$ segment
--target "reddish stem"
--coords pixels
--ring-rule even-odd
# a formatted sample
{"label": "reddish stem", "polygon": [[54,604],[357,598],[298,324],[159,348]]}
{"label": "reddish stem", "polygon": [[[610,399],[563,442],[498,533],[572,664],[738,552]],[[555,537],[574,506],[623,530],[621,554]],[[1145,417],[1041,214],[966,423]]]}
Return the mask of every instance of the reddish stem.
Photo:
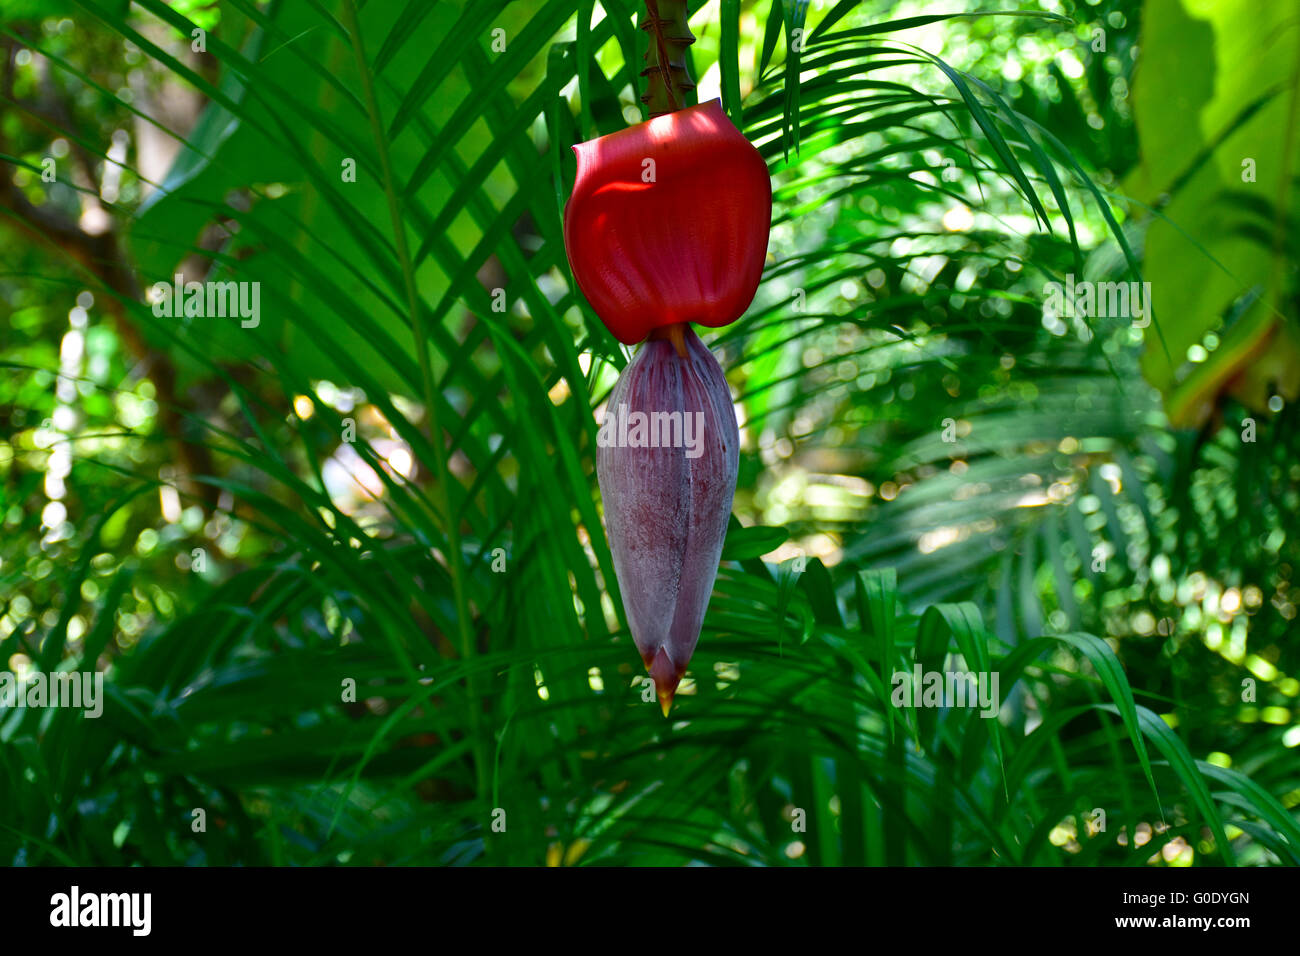
{"label": "reddish stem", "polygon": [[684,108],[687,104],[687,94],[696,88],[686,63],[686,48],[695,41],[688,24],[689,10],[687,0],[646,0],[647,15],[640,25],[649,34],[649,45],[645,57],[646,67],[640,74],[647,78],[647,92],[640,98],[647,104],[651,118]]}
{"label": "reddish stem", "polygon": [[649,338],[656,339],[668,339],[673,345],[680,358],[686,358],[687,354],[684,334],[689,323],[676,323],[671,325],[658,327],[651,332]]}

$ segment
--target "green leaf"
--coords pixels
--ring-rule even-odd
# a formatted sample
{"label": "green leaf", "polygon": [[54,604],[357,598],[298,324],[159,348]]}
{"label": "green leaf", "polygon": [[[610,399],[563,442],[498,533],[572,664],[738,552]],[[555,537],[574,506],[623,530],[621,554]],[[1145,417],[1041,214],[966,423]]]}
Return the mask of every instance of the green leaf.
{"label": "green leaf", "polygon": [[776,527],[754,526],[750,527],[729,527],[723,546],[722,561],[741,561],[762,556],[775,550],[790,537],[788,529]]}
{"label": "green leaf", "polygon": [[743,131],[744,127],[739,68],[739,34],[740,0],[722,0],[720,16],[721,37],[718,64],[720,69],[722,98],[724,107],[733,124]]}

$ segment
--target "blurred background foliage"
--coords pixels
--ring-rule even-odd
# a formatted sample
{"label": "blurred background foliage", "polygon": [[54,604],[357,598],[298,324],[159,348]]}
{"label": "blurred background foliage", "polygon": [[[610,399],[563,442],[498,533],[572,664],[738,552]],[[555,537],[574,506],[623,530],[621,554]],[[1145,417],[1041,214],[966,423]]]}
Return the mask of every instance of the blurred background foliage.
{"label": "blurred background foliage", "polygon": [[[1300,862],[1300,693],[1296,303],[1297,30],[1290,5],[1227,0],[714,1],[691,5],[697,94],[723,103],[772,166],[775,203],[768,272],[747,316],[707,339],[729,374],[743,435],[735,520],[700,645],[670,721],[643,690],[600,521],[593,439],[604,399],[627,357],[576,292],[564,256],[560,219],[574,171],[569,145],[641,121],[643,33],[635,0],[319,0],[1,0],[0,214],[0,666],[15,676],[97,668],[108,678],[103,718],[61,710],[0,710],[0,860],[15,864],[1033,864],[1208,865]],[[998,673],[1001,719],[890,704],[891,674],[917,665]],[[154,314],[151,287],[184,280],[260,282],[260,320]],[[1155,321],[1073,315],[1048,305],[1048,283],[1150,281]]]}

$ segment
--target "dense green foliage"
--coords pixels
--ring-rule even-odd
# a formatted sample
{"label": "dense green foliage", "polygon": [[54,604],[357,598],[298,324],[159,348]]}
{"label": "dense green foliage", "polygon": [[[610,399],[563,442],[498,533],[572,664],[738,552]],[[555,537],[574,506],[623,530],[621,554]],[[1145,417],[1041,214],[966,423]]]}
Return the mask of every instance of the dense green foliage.
{"label": "dense green foliage", "polygon": [[[745,318],[704,338],[728,372],[743,433],[735,519],[700,644],[669,721],[643,689],[601,524],[593,455],[600,408],[627,357],[572,286],[560,228],[575,165],[568,146],[641,120],[639,0],[268,0],[4,1],[0,162],[0,667],[15,673],[104,670],[104,713],[0,708],[0,862],[23,864],[1225,864],[1300,863],[1300,643],[1294,639],[1300,557],[1295,262],[1297,133],[1276,111],[1294,110],[1298,24],[1191,0],[861,4],[714,0],[693,14],[693,71],[769,161],[776,201],[767,273]],[[891,703],[892,674],[918,666],[998,675],[1001,716]],[[259,318],[156,315],[150,289],[180,273],[189,281],[260,282]],[[1047,282],[1152,282],[1155,321],[1059,315],[1045,305]],[[1240,57],[1241,32],[1290,54]],[[1258,180],[1241,179],[1242,156],[1258,159]]]}

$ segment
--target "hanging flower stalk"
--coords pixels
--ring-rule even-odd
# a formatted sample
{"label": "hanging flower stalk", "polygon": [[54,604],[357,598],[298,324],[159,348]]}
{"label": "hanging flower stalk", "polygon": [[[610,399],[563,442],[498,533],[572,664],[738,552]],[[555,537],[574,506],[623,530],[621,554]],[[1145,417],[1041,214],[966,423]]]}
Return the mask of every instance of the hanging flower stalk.
{"label": "hanging flower stalk", "polygon": [[765,161],[727,117],[718,101],[685,108],[685,96],[693,88],[683,54],[691,41],[685,0],[647,0],[646,102],[653,118],[636,126],[577,145],[577,180],[565,211],[565,246],[576,282],[600,318],[621,343],[642,345],[612,391],[598,436],[597,471],[609,541],[629,625],[666,716],[697,643],[720,560],[737,479],[739,435],[730,393],[720,365],[689,324],[721,327],[738,319],[753,300],[764,265],[771,217],[771,184]]}

